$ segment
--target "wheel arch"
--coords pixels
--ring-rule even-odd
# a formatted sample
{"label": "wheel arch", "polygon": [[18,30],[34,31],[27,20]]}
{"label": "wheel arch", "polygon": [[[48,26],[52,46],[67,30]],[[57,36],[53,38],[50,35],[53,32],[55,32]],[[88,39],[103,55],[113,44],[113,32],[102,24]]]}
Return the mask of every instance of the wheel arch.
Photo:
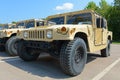
{"label": "wheel arch", "polygon": [[16,36],[17,34],[18,33],[13,33],[10,37]]}
{"label": "wheel arch", "polygon": [[78,37],[82,38],[85,42],[88,52],[89,50],[89,46],[88,41],[87,34],[86,34],[82,32],[79,32],[75,34],[74,38],[77,37]]}
{"label": "wheel arch", "polygon": [[109,34],[108,37],[108,41],[109,39],[112,44],[112,38]]}

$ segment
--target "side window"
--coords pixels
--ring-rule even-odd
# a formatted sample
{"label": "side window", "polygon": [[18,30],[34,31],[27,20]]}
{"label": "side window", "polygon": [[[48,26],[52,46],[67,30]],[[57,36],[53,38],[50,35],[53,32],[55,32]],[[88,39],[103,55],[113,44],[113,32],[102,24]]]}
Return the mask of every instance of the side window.
{"label": "side window", "polygon": [[107,25],[107,21],[103,18],[97,18],[96,20],[96,24],[97,28],[105,28],[106,30]]}
{"label": "side window", "polygon": [[105,19],[103,18],[102,17],[101,23],[101,27],[106,29],[107,25],[107,23]]}
{"label": "side window", "polygon": [[39,26],[39,22],[37,22],[37,26]]}
{"label": "side window", "polygon": [[44,26],[44,22],[40,21],[41,22],[37,22],[37,26]]}
{"label": "side window", "polygon": [[101,22],[101,28],[104,28],[105,27],[104,20],[102,17]]}
{"label": "side window", "polygon": [[101,28],[101,19],[99,18],[96,19],[96,24],[97,28]]}

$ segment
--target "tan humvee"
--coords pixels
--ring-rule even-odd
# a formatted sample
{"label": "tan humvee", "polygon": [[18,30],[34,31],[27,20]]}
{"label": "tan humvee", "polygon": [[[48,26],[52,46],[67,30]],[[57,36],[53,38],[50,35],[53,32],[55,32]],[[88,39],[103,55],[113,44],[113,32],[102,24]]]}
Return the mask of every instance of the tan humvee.
{"label": "tan humvee", "polygon": [[54,15],[47,17],[46,24],[45,22],[46,25],[42,27],[34,28],[26,30],[24,30],[18,33],[17,36],[20,40],[17,44],[18,46],[17,50],[19,55],[23,60],[28,61],[36,60],[41,52],[47,52],[54,57],[60,60],[60,64],[62,68],[65,73],[73,76],[77,75],[81,73],[85,65],[87,58],[87,52],[94,52],[100,50],[101,50],[101,55],[105,57],[109,56],[110,54],[110,43],[112,39],[112,32],[110,31],[108,31],[107,22],[104,18],[95,12],[90,10],[81,10],[83,11],[78,11],[61,14]]}
{"label": "tan humvee", "polygon": [[10,28],[15,26],[15,24],[1,24],[0,29],[1,30]]}
{"label": "tan humvee", "polygon": [[[6,37],[5,34],[7,34],[3,32],[6,30],[10,30],[9,29],[16,26],[16,24],[2,24],[0,31],[0,38]],[[7,36],[9,36],[8,34]]]}
{"label": "tan humvee", "polygon": [[7,24],[2,27],[5,29],[0,30],[0,48],[2,51],[5,45],[5,47],[6,51],[11,55],[17,55],[16,48],[15,47],[15,43],[17,40],[16,36],[17,32],[21,31],[22,30],[30,28],[40,26],[38,25],[42,25],[39,23],[44,23],[44,21],[43,20],[35,19],[28,19],[30,20],[25,20],[17,22],[15,26],[15,24]]}
{"label": "tan humvee", "polygon": [[0,51],[4,51],[4,44],[6,40],[4,37],[6,35],[3,31],[6,29],[10,29],[8,28],[15,26],[15,24],[1,24],[0,29]]}

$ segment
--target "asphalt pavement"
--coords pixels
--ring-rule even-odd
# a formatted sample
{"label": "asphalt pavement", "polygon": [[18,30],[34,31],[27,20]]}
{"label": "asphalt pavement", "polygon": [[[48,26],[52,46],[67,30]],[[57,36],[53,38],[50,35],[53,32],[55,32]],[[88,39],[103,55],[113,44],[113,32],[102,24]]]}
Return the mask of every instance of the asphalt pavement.
{"label": "asphalt pavement", "polygon": [[112,44],[111,47],[111,56],[106,58],[107,57],[102,57],[100,56],[100,52],[90,53],[88,53],[88,59],[85,67],[83,71],[80,75],[73,77],[67,75],[63,73],[60,67],[59,63],[60,62],[55,59],[51,57],[47,54],[46,53],[42,53],[37,61],[27,62],[26,62],[22,60],[17,56],[13,57],[14,56],[10,56],[5,52],[0,52],[0,80],[120,80],[120,45],[114,44]]}

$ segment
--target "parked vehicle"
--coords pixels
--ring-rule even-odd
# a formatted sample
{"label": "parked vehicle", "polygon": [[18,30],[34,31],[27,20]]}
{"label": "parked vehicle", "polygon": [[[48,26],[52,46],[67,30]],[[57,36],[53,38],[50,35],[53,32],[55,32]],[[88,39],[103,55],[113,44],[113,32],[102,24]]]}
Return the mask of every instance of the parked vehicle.
{"label": "parked vehicle", "polygon": [[17,36],[19,39],[19,40],[17,43],[18,46],[17,51],[19,55],[19,57],[25,61],[31,61],[36,60],[41,52],[46,52],[50,54],[52,56],[60,61],[60,65],[63,71],[67,74],[73,76],[75,76],[81,73],[82,72],[87,60],[87,52],[90,52],[101,51],[101,56],[106,57],[110,56],[110,46],[112,38],[112,32],[107,30],[109,29],[108,28],[106,19],[101,16],[95,12],[90,10],[81,10],[83,11],[78,11],[60,14],[49,16],[47,17],[45,25],[43,27],[33,28],[27,30],[23,30],[18,33]]}

